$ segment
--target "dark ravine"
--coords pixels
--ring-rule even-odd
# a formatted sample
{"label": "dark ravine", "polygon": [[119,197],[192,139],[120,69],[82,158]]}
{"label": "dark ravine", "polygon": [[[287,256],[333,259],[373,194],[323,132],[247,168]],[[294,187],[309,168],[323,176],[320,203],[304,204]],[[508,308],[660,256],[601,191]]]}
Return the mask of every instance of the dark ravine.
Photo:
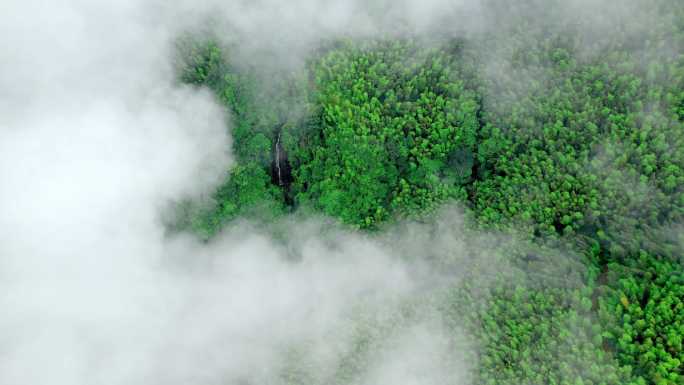
{"label": "dark ravine", "polygon": [[291,165],[288,159],[288,155],[282,144],[282,131],[285,124],[281,123],[275,128],[271,168],[271,175],[272,183],[282,188],[286,204],[289,206],[293,206],[293,200],[290,194],[290,187],[293,181],[292,170]]}

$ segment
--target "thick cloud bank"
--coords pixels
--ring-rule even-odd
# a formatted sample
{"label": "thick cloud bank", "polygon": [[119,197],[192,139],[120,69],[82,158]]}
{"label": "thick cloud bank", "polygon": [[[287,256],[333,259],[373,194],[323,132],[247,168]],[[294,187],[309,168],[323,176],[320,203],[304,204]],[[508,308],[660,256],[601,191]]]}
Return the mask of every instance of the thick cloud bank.
{"label": "thick cloud bank", "polygon": [[[415,276],[376,242],[347,234],[336,235],[332,243],[317,237],[318,226],[293,236],[285,247],[245,226],[208,246],[189,239],[166,240],[159,212],[168,202],[210,191],[231,165],[228,118],[207,92],[182,87],[174,81],[172,41],[192,20],[191,7],[172,9],[160,3],[130,1],[96,2],[74,0],[69,2],[9,1],[0,5],[0,213],[0,385],[31,384],[181,384],[272,383],[286,380],[288,371],[305,373],[310,382],[328,383],[334,377],[362,383],[440,383],[459,380],[463,373],[438,318],[425,314],[397,321],[389,332],[381,327],[397,306],[422,292]],[[355,349],[369,332],[384,344],[365,348],[372,360],[354,365]],[[290,261],[293,247],[297,262]]]}
{"label": "thick cloud bank", "polygon": [[[207,245],[187,237],[168,239],[160,217],[168,203],[204,194],[216,187],[231,165],[230,116],[204,91],[178,85],[174,71],[174,39],[184,32],[207,28],[233,48],[239,59],[278,69],[300,65],[319,41],[339,36],[385,36],[406,32],[430,35],[503,34],[533,19],[580,30],[586,56],[601,50],[606,34],[624,24],[626,42],[634,39],[657,18],[644,0],[630,0],[617,9],[611,2],[571,0],[561,9],[540,7],[493,7],[490,1],[453,0],[248,1],[68,0],[57,2],[7,0],[0,2],[0,308],[0,385],[35,384],[70,385],[341,383],[368,384],[467,384],[468,369],[455,327],[445,325],[430,302],[446,274],[450,285],[469,271],[465,267],[435,275],[426,264],[405,262],[400,256],[460,254],[464,247],[457,215],[435,236],[419,226],[375,239],[330,229],[312,220],[288,226],[279,239],[247,224],[237,227]],[[483,73],[495,79],[507,78],[512,47],[482,44],[488,64]],[[485,260],[479,270],[502,268]],[[663,46],[663,56],[676,51]]]}

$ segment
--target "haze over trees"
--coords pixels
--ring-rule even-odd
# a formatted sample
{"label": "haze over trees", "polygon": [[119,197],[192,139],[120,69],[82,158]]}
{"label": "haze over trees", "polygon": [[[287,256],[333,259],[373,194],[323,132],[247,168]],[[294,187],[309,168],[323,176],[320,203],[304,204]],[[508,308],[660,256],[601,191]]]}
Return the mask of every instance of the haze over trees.
{"label": "haze over trees", "polygon": [[[270,220],[290,212],[319,212],[358,230],[376,232],[401,219],[424,220],[451,201],[465,206],[472,227],[510,233],[544,247],[565,249],[580,255],[581,264],[563,254],[521,255],[513,249],[501,251],[503,259],[518,264],[541,263],[567,265],[569,274],[580,274],[574,287],[539,278],[535,267],[527,278],[497,277],[483,302],[481,293],[470,300],[476,281],[453,290],[447,308],[463,315],[478,343],[476,384],[684,384],[684,275],[681,238],[675,229],[684,216],[684,11],[681,1],[655,1],[650,15],[659,23],[628,28],[629,19],[601,25],[600,34],[592,34],[553,11],[534,19],[518,15],[493,30],[467,38],[392,37],[377,39],[344,39],[328,42],[311,54],[303,71],[267,80],[247,70],[230,67],[231,49],[212,42],[186,42],[183,81],[211,88],[233,113],[235,146],[240,162],[214,197],[217,206],[191,216],[195,230],[208,237],[239,216],[248,213],[258,220]],[[269,169],[276,140],[281,141],[292,175],[286,186],[271,183]],[[269,82],[270,93],[261,95],[259,82]]]}
{"label": "haze over trees", "polygon": [[680,0],[178,0],[4,1],[0,5],[0,252],[0,385],[187,385],[358,385],[381,384],[420,385],[684,385],[684,1]]}

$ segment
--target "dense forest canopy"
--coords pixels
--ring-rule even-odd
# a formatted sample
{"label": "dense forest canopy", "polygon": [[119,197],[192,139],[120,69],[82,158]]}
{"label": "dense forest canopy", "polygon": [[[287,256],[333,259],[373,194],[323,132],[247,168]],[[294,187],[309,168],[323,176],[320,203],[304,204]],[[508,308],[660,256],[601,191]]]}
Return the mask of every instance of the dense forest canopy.
{"label": "dense forest canopy", "polygon": [[0,1],[0,333],[0,385],[35,384],[74,385],[314,385],[684,385],[684,0],[114,0]]}
{"label": "dense forest canopy", "polygon": [[[290,213],[322,213],[358,230],[377,232],[399,220],[425,220],[453,201],[466,208],[470,228],[511,233],[543,248],[560,248],[581,257],[544,252],[534,255],[511,248],[495,251],[501,260],[523,266],[532,260],[564,266],[581,277],[571,286],[539,278],[538,269],[525,269],[526,277],[496,276],[483,301],[475,280],[454,288],[445,301],[446,312],[467,325],[479,344],[475,384],[684,384],[684,276],[680,231],[684,210],[684,2],[655,0],[647,13],[634,17],[626,4],[625,14],[600,24],[564,18],[563,9],[523,0],[517,14],[493,14],[498,27],[462,37],[390,36],[382,38],[346,38],[321,43],[300,71],[267,76],[248,66],[240,68],[231,65],[231,47],[192,37],[180,43],[184,64],[181,77],[184,82],[210,88],[232,113],[234,145],[239,161],[224,184],[214,195],[215,207],[199,209],[186,205],[186,223],[207,239],[239,216],[267,222]],[[273,183],[273,151],[286,151],[276,166],[287,161],[288,183]],[[484,2],[494,9],[497,1]]]}

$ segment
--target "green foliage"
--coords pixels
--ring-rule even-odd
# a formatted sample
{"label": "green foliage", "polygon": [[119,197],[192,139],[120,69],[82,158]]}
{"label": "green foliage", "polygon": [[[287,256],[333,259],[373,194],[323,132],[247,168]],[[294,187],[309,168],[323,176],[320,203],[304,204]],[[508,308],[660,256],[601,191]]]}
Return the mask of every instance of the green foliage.
{"label": "green foliage", "polygon": [[284,192],[271,182],[270,172],[274,142],[283,127],[303,113],[298,110],[304,93],[297,79],[274,73],[262,73],[253,68],[238,65],[229,61],[224,49],[212,41],[199,41],[188,38],[179,42],[182,60],[179,80],[185,83],[209,88],[229,113],[234,155],[237,159],[237,166],[230,170],[228,178],[212,196],[213,204],[209,209],[192,209],[191,228],[205,238],[211,237],[227,223],[238,217],[246,217],[265,221],[269,221],[286,212]]}
{"label": "green foliage", "polygon": [[591,314],[591,303],[582,291],[551,287],[543,288],[532,288],[501,283],[493,287],[489,300],[467,297],[475,305],[470,314],[473,332],[479,339],[481,345],[479,375],[479,384],[574,384],[580,381],[586,384],[622,384],[625,376],[610,359],[610,355],[604,352],[601,345],[600,326]]}
{"label": "green foliage", "polygon": [[[428,216],[447,200],[459,199],[482,226],[524,234],[540,243],[570,244],[588,257],[584,264],[539,280],[537,268],[522,268],[522,275],[499,275],[485,281],[474,271],[472,280],[452,292],[446,304],[447,313],[465,323],[479,344],[477,378],[478,384],[683,384],[684,272],[676,258],[681,254],[665,229],[684,220],[684,20],[684,2],[654,0],[648,14],[661,22],[639,30],[638,36],[623,35],[623,22],[606,24],[598,37],[563,19],[555,7],[539,0],[522,0],[519,9],[543,8],[539,20],[495,19],[501,25],[472,40],[431,44],[409,40],[337,42],[311,58],[304,74],[277,73],[226,59],[230,51],[211,42],[183,42],[180,78],[184,83],[210,88],[229,113],[237,165],[213,196],[214,205],[201,210],[190,205],[185,219],[196,232],[208,238],[233,219],[246,217],[270,221],[288,211],[288,203],[318,210],[356,228],[373,229],[394,218]],[[290,191],[274,184],[270,171],[276,137],[289,154],[294,180]],[[366,334],[360,333],[355,343],[359,348],[340,366],[340,382],[351,381],[369,353]],[[520,258],[516,250],[501,250],[500,263],[507,266]],[[568,262],[565,256],[556,256],[545,262],[557,266]],[[501,0],[487,0],[483,7],[495,7]]]}
{"label": "green foliage", "polygon": [[464,184],[470,181],[478,126],[477,113],[479,106],[476,94],[465,87],[457,57],[442,50],[422,47],[411,41],[381,41],[358,44],[346,43],[326,53],[311,65],[316,87],[315,101],[318,105],[319,126],[313,128],[295,152],[299,166],[296,172],[298,198],[304,202],[310,202],[327,214],[340,218],[343,222],[368,229],[391,217],[394,212],[411,215],[434,208],[436,204],[450,198],[465,198]]}
{"label": "green foliage", "polygon": [[238,217],[266,221],[271,221],[287,211],[282,200],[282,193],[276,186],[271,183],[271,177],[257,163],[249,163],[245,165],[239,165],[231,170],[229,177],[212,196],[212,205],[208,208],[191,210],[191,227],[193,231],[205,239],[209,239],[230,221]]}
{"label": "green foliage", "polygon": [[[485,97],[484,117],[486,124],[482,136],[487,138],[479,149],[481,162],[486,165],[487,176],[473,184],[473,204],[484,222],[503,227],[515,221],[531,223],[537,236],[578,235],[598,242],[616,258],[622,258],[628,250],[657,247],[657,242],[645,236],[652,229],[684,218],[684,127],[673,113],[674,89],[681,89],[681,65],[676,63],[649,63],[650,75],[644,73],[635,54],[624,51],[607,51],[587,61],[573,53],[580,51],[579,42],[568,41],[572,37],[551,37],[538,43],[541,47],[522,46],[526,60],[537,63],[532,67],[524,62],[516,63],[510,74],[492,80]],[[646,80],[649,75],[662,79],[656,83]],[[520,79],[532,75],[521,88]]]}
{"label": "green foliage", "polygon": [[631,377],[630,371],[620,367],[612,355],[603,349],[602,326],[596,316],[592,296],[594,291],[591,276],[581,269],[582,264],[569,256],[556,253],[545,247],[532,247],[522,243],[504,243],[496,248],[489,248],[486,256],[475,257],[475,266],[467,266],[469,273],[464,282],[453,287],[445,304],[445,314],[453,324],[465,326],[479,348],[474,384],[612,384],[628,384]]}
{"label": "green foliage", "polygon": [[600,299],[600,313],[602,321],[606,327],[603,334],[623,366],[630,369],[636,378],[641,378],[646,383],[659,385],[680,384],[684,381],[684,349],[682,343],[684,336],[684,269],[678,262],[660,261],[643,252],[629,267],[609,264],[607,273],[610,284],[606,287],[606,295]]}

